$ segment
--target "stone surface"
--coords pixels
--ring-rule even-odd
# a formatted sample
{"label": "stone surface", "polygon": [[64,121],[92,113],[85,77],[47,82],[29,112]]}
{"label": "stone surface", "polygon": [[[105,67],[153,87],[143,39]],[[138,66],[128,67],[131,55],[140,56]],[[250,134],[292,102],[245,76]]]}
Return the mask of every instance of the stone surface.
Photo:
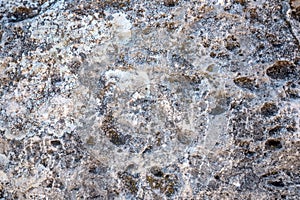
{"label": "stone surface", "polygon": [[300,19],[299,11],[300,1],[296,0],[211,0],[155,0],[151,1],[137,0],[27,0],[1,0],[0,6],[0,199],[297,199],[300,195],[300,133],[299,129],[300,95]]}

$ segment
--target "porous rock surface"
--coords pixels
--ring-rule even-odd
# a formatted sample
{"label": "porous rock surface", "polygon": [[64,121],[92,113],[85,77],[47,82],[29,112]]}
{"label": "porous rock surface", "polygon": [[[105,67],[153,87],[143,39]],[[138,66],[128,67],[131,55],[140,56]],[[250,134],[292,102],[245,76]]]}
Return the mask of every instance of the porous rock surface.
{"label": "porous rock surface", "polygon": [[297,199],[300,195],[300,74],[300,0],[85,0],[0,0],[0,199],[203,199]]}

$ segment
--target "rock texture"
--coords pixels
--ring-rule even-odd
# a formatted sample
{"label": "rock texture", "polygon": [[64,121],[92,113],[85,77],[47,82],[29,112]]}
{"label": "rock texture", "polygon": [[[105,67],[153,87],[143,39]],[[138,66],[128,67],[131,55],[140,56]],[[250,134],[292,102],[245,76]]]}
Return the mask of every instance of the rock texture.
{"label": "rock texture", "polygon": [[0,199],[211,199],[298,199],[300,195],[300,46],[300,0],[294,0],[132,0],[14,0],[1,0],[0,6]]}

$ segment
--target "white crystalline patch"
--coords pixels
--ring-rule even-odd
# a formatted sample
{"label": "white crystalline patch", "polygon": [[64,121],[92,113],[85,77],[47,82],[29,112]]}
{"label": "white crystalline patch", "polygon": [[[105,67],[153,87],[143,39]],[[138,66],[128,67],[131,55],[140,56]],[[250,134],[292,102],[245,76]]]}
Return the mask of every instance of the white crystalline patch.
{"label": "white crystalline patch", "polygon": [[117,37],[118,38],[120,43],[124,43],[128,42],[131,37],[131,30],[130,30],[132,26],[129,20],[127,18],[126,20],[126,15],[123,13],[116,13],[112,15],[114,17],[112,21],[112,25],[113,29],[114,30]]}
{"label": "white crystalline patch", "polygon": [[71,100],[67,98],[58,96],[57,96],[53,98],[51,103],[52,103],[56,105],[61,105],[65,107],[66,105],[70,104]]}
{"label": "white crystalline patch", "polygon": [[21,114],[26,112],[26,109],[15,101],[9,101],[6,106],[6,111],[8,115],[14,116],[18,114]]}
{"label": "white crystalline patch", "polygon": [[119,70],[118,69],[116,70],[110,70],[106,72],[105,76],[108,81],[107,80],[107,84],[112,83],[116,84],[119,90],[123,91],[128,90],[126,91],[131,91],[133,92],[140,88],[144,86],[146,87],[150,87],[150,80],[146,72],[141,71],[135,72],[131,72]]}
{"label": "white crystalline patch", "polygon": [[132,26],[129,20],[126,19],[126,15],[123,13],[116,13],[112,15],[114,17],[112,21],[113,25],[113,27],[114,27],[116,31],[121,32],[130,31],[130,30]]}
{"label": "white crystalline patch", "polygon": [[9,180],[6,173],[2,170],[0,170],[0,176],[2,181],[5,182]]}
{"label": "white crystalline patch", "polygon": [[225,4],[225,0],[218,0],[218,3],[216,3],[222,6],[226,5]]}
{"label": "white crystalline patch", "polygon": [[66,119],[65,121],[65,125],[61,126],[54,126],[51,128],[47,129],[48,133],[50,133],[58,137],[61,137],[65,132],[69,132],[73,131],[76,127],[76,124],[72,123],[72,120],[66,120],[71,116],[72,116],[75,110],[76,110],[74,102],[70,99],[59,95],[55,97],[48,103],[45,103],[38,111],[38,115],[37,117],[39,121],[44,123],[47,124],[59,124],[57,119]]}

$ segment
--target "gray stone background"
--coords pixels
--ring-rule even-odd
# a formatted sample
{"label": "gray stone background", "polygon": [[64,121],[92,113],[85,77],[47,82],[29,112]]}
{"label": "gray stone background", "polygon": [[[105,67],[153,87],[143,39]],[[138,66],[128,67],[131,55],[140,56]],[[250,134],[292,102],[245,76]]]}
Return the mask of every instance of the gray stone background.
{"label": "gray stone background", "polygon": [[300,199],[300,136],[299,132],[300,86],[300,0],[84,0],[0,0],[0,199],[203,199]]}

